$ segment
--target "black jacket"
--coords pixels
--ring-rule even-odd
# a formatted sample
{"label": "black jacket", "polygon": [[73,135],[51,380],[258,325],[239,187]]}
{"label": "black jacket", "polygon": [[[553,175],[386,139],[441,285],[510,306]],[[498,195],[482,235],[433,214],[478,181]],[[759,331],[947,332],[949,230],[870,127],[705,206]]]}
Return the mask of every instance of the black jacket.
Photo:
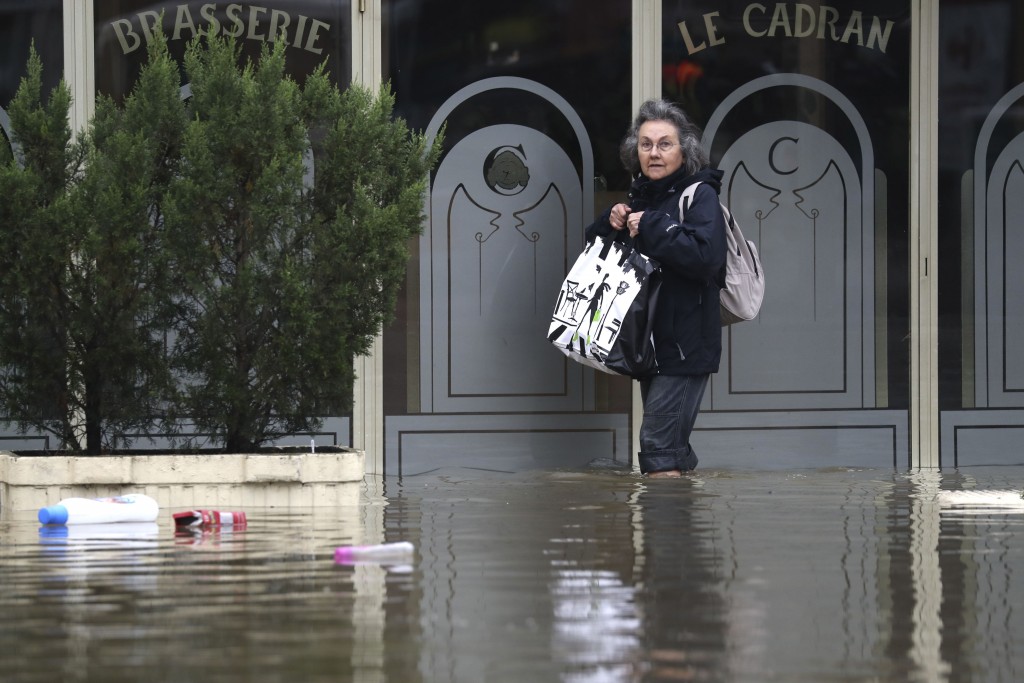
{"label": "black jacket", "polygon": [[[615,239],[629,243],[661,265],[663,282],[655,318],[654,337],[659,373],[669,375],[704,374],[718,372],[721,355],[721,327],[719,291],[724,284],[724,268],[726,253],[726,228],[719,203],[721,171],[706,168],[691,176],[686,176],[684,167],[668,177],[653,181],[641,176],[633,183],[626,203],[633,212],[643,211],[636,240],[630,238],[627,230],[614,231],[609,221],[611,207],[585,230],[587,237],[615,234]],[[697,182],[702,182],[685,214],[685,219],[680,225],[678,205],[680,193],[688,186]]]}

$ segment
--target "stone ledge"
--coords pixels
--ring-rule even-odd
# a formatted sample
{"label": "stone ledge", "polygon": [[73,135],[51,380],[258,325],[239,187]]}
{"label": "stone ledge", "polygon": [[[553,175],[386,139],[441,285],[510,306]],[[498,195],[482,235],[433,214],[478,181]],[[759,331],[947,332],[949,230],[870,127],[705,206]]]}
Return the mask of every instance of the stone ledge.
{"label": "stone ledge", "polygon": [[163,505],[190,506],[197,496],[208,501],[205,506],[266,499],[268,495],[287,504],[322,505],[338,504],[339,485],[362,483],[365,472],[365,453],[356,449],[338,452],[253,454],[70,456],[45,456],[21,455],[0,451],[0,510],[35,509],[58,497],[79,496],[96,497],[124,492],[128,487],[137,492],[158,491]]}

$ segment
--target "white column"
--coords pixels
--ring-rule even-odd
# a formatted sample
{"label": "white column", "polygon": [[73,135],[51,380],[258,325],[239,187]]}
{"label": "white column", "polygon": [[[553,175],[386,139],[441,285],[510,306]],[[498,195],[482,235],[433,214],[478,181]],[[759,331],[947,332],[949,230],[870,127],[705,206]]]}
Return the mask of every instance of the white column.
{"label": "white column", "polygon": [[382,81],[382,49],[381,4],[384,0],[352,0],[352,81],[376,89]]}
{"label": "white column", "polygon": [[[367,474],[382,474],[384,464],[383,369],[383,348],[382,339],[379,335],[375,340],[369,354],[355,359],[356,378],[353,390],[353,447],[365,452],[365,470]],[[381,67],[382,63],[381,0],[352,0],[352,81],[373,89],[379,88],[382,77]]]}
{"label": "white column", "polygon": [[70,124],[74,136],[87,125],[95,110],[94,10],[94,0],[63,0],[64,77],[72,96]]}
{"label": "white column", "polygon": [[[662,89],[662,43],[661,39],[662,5],[661,0],[633,0],[632,11],[632,112],[636,112],[645,100],[661,97]],[[632,397],[632,437],[633,453],[630,458],[636,471],[640,468],[636,454],[640,450],[639,433],[642,420],[643,410],[639,383],[634,381]],[[623,121],[623,129],[629,124]]]}
{"label": "white column", "polygon": [[930,468],[939,466],[937,349],[938,345],[937,296],[939,274],[937,270],[937,210],[938,88],[938,3],[917,0],[912,7],[911,121],[910,162],[911,186],[910,219],[910,242],[911,420],[911,467]]}
{"label": "white column", "polygon": [[662,90],[661,70],[662,66],[662,44],[661,33],[662,13],[661,0],[634,0],[632,8],[633,33],[632,38],[632,104],[634,112],[639,108],[640,104],[648,99],[660,97]]}

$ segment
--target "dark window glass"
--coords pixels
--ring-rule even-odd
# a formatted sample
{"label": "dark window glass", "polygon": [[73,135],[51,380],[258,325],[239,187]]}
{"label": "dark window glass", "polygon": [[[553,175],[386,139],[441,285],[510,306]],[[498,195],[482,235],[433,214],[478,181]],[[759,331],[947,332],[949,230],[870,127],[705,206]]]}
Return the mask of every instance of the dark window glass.
{"label": "dark window glass", "polygon": [[1024,41],[1020,40],[1024,9],[1020,2],[945,0],[939,4],[938,118],[939,362],[939,396],[942,429],[941,452],[943,465],[1021,464],[1018,445],[1024,414],[1024,307],[1021,296],[1024,272],[1018,260],[1024,246],[1024,98]]}
{"label": "dark window glass", "polygon": [[43,88],[46,93],[55,86],[63,76],[63,41],[62,4],[60,0],[0,0],[0,107],[6,108],[15,93],[22,78],[25,74],[30,45],[34,45],[43,65]]}

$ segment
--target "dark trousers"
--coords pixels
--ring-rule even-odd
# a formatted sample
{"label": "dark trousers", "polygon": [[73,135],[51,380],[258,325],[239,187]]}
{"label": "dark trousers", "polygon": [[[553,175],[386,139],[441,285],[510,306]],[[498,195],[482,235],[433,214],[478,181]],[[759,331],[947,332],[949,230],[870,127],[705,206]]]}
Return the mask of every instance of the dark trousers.
{"label": "dark trousers", "polygon": [[640,381],[644,412],[640,435],[639,465],[643,473],[671,470],[689,471],[696,468],[698,461],[697,455],[690,444],[690,438],[710,374],[697,375],[657,375]]}

